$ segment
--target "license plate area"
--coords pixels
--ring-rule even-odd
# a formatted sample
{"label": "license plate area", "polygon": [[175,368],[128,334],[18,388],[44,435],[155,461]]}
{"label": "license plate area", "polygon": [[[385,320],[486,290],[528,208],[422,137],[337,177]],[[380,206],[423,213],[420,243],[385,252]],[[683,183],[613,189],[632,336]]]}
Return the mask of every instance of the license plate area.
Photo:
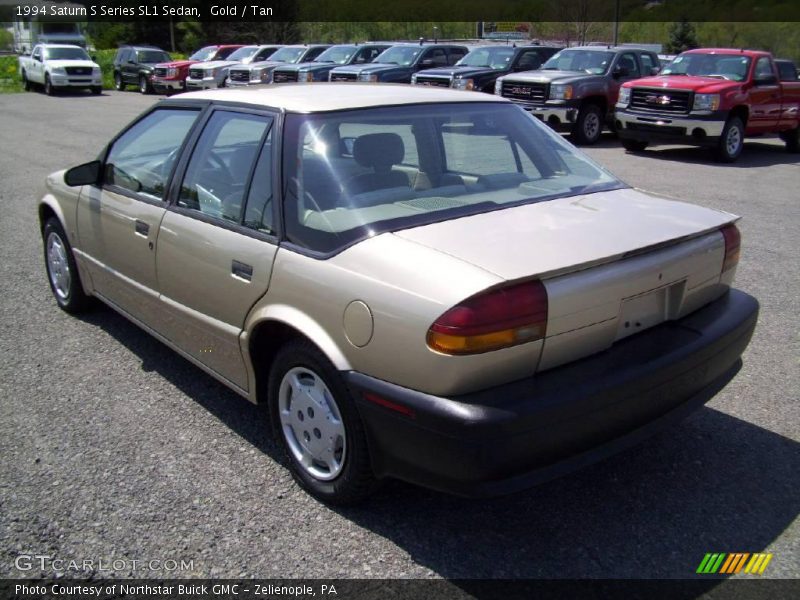
{"label": "license plate area", "polygon": [[685,280],[641,294],[623,299],[621,303],[617,332],[615,340],[623,339],[652,327],[672,318],[671,313],[675,312],[682,298],[685,287]]}

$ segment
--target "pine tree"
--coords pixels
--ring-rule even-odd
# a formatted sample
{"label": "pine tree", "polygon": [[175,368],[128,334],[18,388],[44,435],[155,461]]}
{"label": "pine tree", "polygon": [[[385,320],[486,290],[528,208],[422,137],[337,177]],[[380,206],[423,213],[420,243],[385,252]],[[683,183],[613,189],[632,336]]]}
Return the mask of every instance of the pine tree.
{"label": "pine tree", "polygon": [[665,47],[665,51],[670,54],[678,54],[687,50],[699,47],[694,26],[684,18],[680,21],[676,22],[670,27],[669,36],[669,40]]}

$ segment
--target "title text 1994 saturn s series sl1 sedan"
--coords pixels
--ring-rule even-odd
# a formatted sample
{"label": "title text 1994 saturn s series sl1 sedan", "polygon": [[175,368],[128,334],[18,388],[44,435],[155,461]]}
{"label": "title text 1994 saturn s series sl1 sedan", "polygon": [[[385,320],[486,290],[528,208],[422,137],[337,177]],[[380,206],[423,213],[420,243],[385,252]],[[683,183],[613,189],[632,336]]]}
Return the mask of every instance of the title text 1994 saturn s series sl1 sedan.
{"label": "title text 1994 saturn s series sl1 sedan", "polygon": [[518,490],[626,448],[704,404],[735,375],[756,323],[758,302],[731,286],[739,257],[740,236],[731,214],[647,195],[623,184],[520,108],[502,98],[451,90],[388,85],[313,84],[189,93],[155,105],[113,139],[97,160],[50,176],[39,209],[49,281],[58,304],[70,313],[86,307],[90,296],[98,297],[252,402],[264,402],[297,482],[325,502],[353,502],[365,496],[380,478],[394,477],[462,495],[493,495]]}

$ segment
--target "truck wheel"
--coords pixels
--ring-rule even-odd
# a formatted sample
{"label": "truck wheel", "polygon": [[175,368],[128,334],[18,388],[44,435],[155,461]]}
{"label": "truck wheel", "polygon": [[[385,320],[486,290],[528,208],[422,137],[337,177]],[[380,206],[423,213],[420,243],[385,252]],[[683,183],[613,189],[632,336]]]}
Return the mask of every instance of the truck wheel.
{"label": "truck wheel", "polygon": [[590,145],[594,144],[599,140],[603,127],[603,116],[600,107],[595,104],[585,104],[580,110],[576,121],[571,132],[571,137],[574,143],[581,145]]}
{"label": "truck wheel", "polygon": [[139,90],[141,94],[147,94],[151,93],[151,87],[149,81],[145,75],[141,75],[139,79]]}
{"label": "truck wheel", "polygon": [[30,91],[32,87],[30,81],[28,80],[26,72],[23,69],[22,74],[22,81],[23,89],[26,91]]}
{"label": "truck wheel", "polygon": [[52,96],[55,94],[55,90],[50,80],[50,78],[49,74],[46,74],[45,77],[44,86],[44,90],[47,95]]}
{"label": "truck wheel", "polygon": [[724,128],[716,149],[715,154],[718,161],[728,163],[736,162],[743,148],[744,138],[744,126],[740,118],[734,116],[729,119]]}
{"label": "truck wheel", "polygon": [[789,131],[783,132],[780,135],[781,139],[785,142],[787,151],[791,153],[796,153],[800,151],[800,126],[794,129]]}
{"label": "truck wheel", "polygon": [[114,76],[114,84],[115,90],[119,91],[123,91],[126,87],[120,73],[115,71]]}
{"label": "truck wheel", "polygon": [[278,352],[271,368],[268,383],[268,408],[274,432],[286,455],[291,473],[300,486],[322,501],[338,504],[350,504],[360,501],[372,491],[375,481],[371,468],[365,432],[353,398],[336,369],[324,355],[310,341],[299,339],[287,343]]}
{"label": "truck wheel", "polygon": [[629,152],[641,152],[645,150],[648,145],[647,141],[628,139],[621,139],[621,143],[625,150]]}
{"label": "truck wheel", "polygon": [[90,88],[93,95],[101,95],[102,93],[102,87],[98,86],[94,86]]}
{"label": "truck wheel", "polygon": [[91,298],[84,293],[75,261],[68,241],[60,222],[52,216],[46,223],[43,231],[45,263],[51,290],[60,308],[69,313],[77,313],[87,308],[90,304]]}

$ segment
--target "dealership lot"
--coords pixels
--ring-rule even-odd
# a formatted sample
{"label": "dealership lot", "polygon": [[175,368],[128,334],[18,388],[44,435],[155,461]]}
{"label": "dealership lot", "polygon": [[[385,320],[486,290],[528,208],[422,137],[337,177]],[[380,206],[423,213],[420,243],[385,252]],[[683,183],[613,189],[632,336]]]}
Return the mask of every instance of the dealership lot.
{"label": "dealership lot", "polygon": [[44,275],[35,207],[46,173],[94,158],[108,138],[157,98],[131,93],[105,93],[101,96],[77,95],[51,98],[38,93],[0,96],[0,166],[2,326],[0,330],[0,575],[45,576],[52,573],[14,568],[18,555],[45,554],[67,560],[152,561],[191,562],[188,571],[135,572],[139,576],[380,577],[691,577],[706,552],[773,552],[767,576],[800,577],[797,474],[800,470],[800,427],[797,314],[800,310],[800,205],[797,201],[800,161],[777,140],[749,140],[738,164],[719,165],[702,149],[659,146],[640,155],[627,155],[610,135],[587,153],[633,186],[742,215],[743,255],[736,284],[763,304],[760,322],[738,377],[707,406],[678,427],[594,467],[511,497],[476,501],[458,499],[394,482],[361,508],[329,509],[299,490],[281,465],[277,446],[266,434],[259,411],[113,312],[102,307],[76,320],[56,309]]}

